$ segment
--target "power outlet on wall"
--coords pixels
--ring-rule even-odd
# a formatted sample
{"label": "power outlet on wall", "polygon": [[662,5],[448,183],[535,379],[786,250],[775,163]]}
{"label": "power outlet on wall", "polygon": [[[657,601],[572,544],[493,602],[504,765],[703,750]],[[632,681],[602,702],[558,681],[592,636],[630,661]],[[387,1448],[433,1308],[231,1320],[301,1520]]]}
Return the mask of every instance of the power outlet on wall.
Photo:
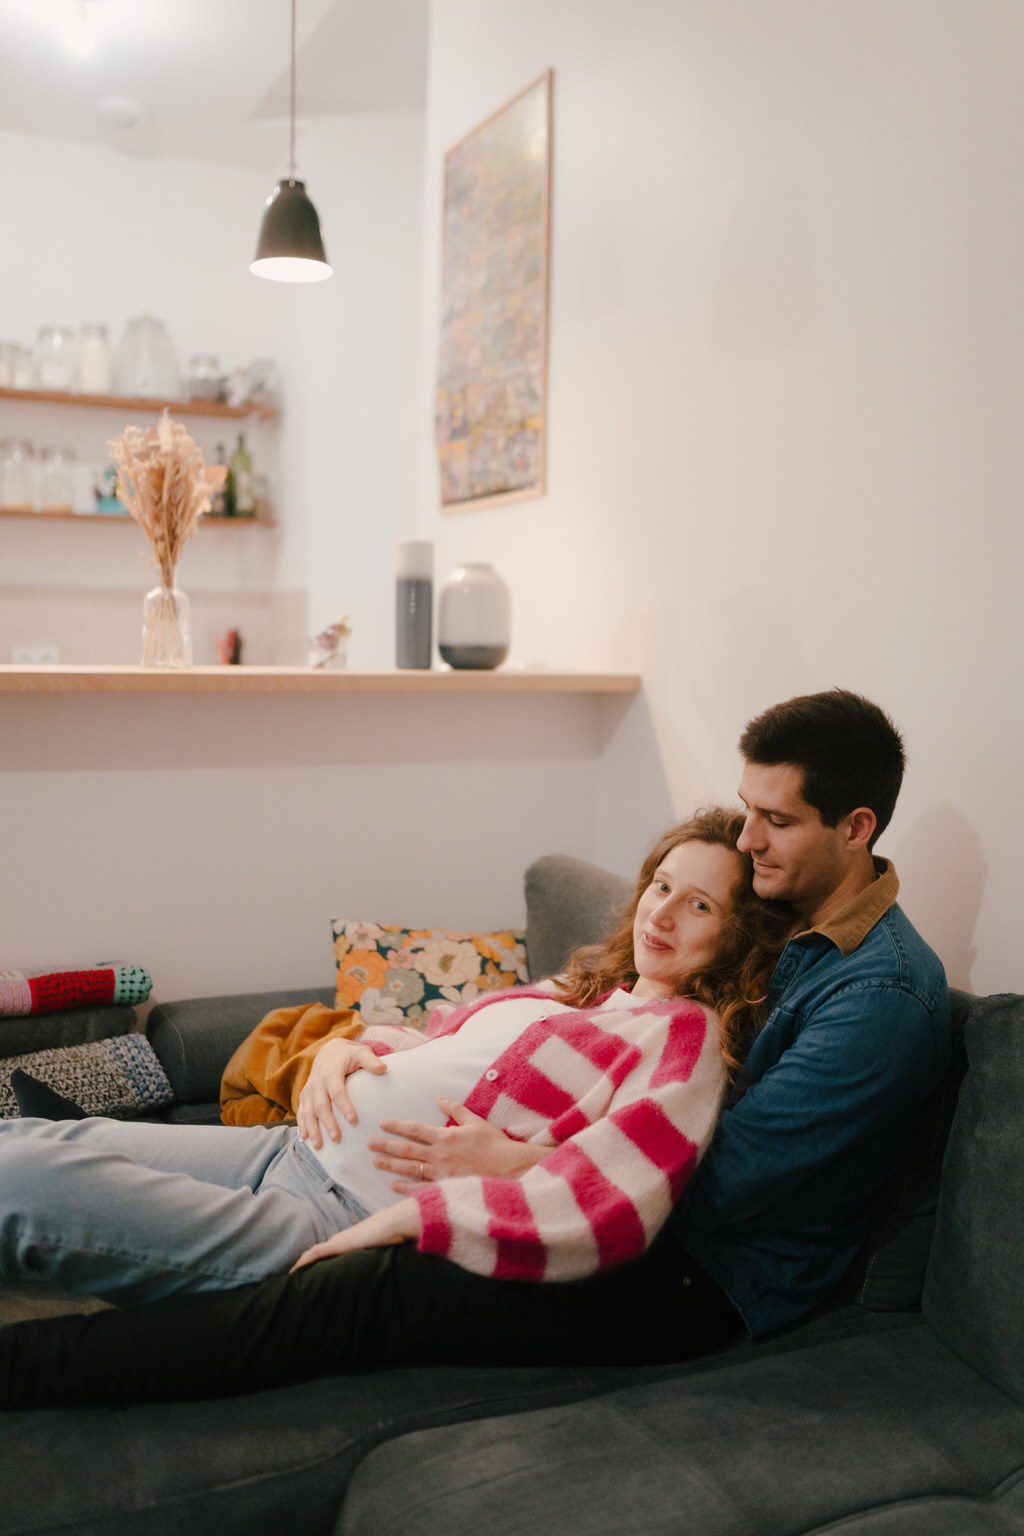
{"label": "power outlet on wall", "polygon": [[12,663],[16,665],[55,665],[59,663],[58,646],[46,644],[38,645],[17,644],[12,647]]}

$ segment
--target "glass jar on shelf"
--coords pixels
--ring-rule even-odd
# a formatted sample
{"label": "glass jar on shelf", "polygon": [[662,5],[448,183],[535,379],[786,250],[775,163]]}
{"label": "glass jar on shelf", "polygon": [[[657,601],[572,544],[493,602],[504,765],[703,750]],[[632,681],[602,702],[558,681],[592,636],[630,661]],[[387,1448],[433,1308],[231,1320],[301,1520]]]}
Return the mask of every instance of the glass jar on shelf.
{"label": "glass jar on shelf", "polygon": [[61,448],[45,448],[41,451],[38,490],[36,505],[39,512],[45,514],[67,514],[72,511],[73,473],[73,456],[69,450]]}
{"label": "glass jar on shelf", "polygon": [[83,394],[109,395],[112,387],[112,361],[106,325],[95,322],[88,322],[81,325],[78,354],[77,387]]}
{"label": "glass jar on shelf", "polygon": [[174,400],[181,398],[182,379],[175,349],[165,324],[148,314],[130,320],[116,352],[114,366],[115,389],[122,396]]}
{"label": "glass jar on shelf", "polygon": [[75,378],[75,333],[68,327],[57,325],[45,325],[40,329],[34,350],[34,366],[36,379],[41,389],[70,392]]}
{"label": "glass jar on shelf", "polygon": [[32,512],[34,504],[34,457],[31,444],[23,440],[12,440],[0,444],[0,510],[8,512]]}
{"label": "glass jar on shelf", "polygon": [[271,358],[257,358],[251,362],[247,370],[248,399],[252,404],[272,409],[276,408],[279,384],[277,365]]}
{"label": "glass jar on shelf", "polygon": [[28,347],[16,346],[13,367],[14,371],[13,382],[13,388],[29,390],[35,386],[35,374],[32,351]]}
{"label": "glass jar on shelf", "polygon": [[188,360],[187,395],[191,401],[216,401],[220,399],[222,387],[220,364],[217,356],[210,354],[195,354]]}

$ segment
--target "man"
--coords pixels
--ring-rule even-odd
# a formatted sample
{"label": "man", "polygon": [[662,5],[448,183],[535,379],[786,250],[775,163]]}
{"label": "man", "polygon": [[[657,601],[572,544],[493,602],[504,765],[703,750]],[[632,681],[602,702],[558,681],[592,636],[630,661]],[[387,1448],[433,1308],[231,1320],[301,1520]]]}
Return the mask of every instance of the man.
{"label": "man", "polygon": [[[789,701],[752,720],[739,742],[745,765],[739,791],[748,815],[741,846],[751,854],[757,894],[790,902],[804,925],[784,951],[772,980],[772,1011],[747,1058],[744,1076],[682,1201],[645,1256],[619,1269],[565,1284],[489,1280],[406,1245],[352,1251],[252,1289],[180,1298],[136,1310],[0,1331],[0,1403],[91,1400],[243,1390],[315,1371],[415,1360],[485,1363],[654,1362],[684,1359],[710,1350],[743,1331],[756,1338],[805,1314],[832,1291],[865,1238],[873,1198],[909,1132],[919,1105],[947,1069],[950,1007],[942,966],[899,909],[895,871],[870,851],[892,815],[905,764],[899,735],[881,709],[857,695],[836,690]],[[437,1135],[393,1147],[394,1171],[427,1162]],[[471,1146],[472,1124],[445,1133],[449,1157],[459,1157],[460,1132]]]}
{"label": "man", "polygon": [[865,1238],[871,1200],[895,1161],[923,1096],[940,1081],[949,1061],[949,996],[941,964],[896,905],[898,883],[893,866],[870,852],[892,815],[905,767],[901,739],[881,709],[858,696],[839,691],[791,700],[750,722],[739,743],[745,762],[740,791],[748,819],[739,845],[753,856],[756,893],[791,902],[806,927],[789,944],[773,975],[774,1007],[746,1062],[746,1091],[723,1115],[718,1134],[676,1219],[683,1244],[720,1282],[754,1336],[798,1317],[830,1294]]}

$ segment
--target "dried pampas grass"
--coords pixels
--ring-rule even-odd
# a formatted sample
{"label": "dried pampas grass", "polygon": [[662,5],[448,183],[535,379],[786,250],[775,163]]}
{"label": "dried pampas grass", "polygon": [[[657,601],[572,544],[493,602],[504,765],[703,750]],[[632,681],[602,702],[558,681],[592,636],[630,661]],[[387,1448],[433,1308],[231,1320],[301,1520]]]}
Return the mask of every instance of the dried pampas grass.
{"label": "dried pampas grass", "polygon": [[182,547],[194,533],[201,515],[210,509],[212,495],[224,486],[227,471],[224,465],[205,466],[201,452],[182,424],[172,421],[165,410],[156,427],[145,431],[130,425],[122,436],[107,443],[119,476],[118,494],[146,535],[165,587],[171,588]]}

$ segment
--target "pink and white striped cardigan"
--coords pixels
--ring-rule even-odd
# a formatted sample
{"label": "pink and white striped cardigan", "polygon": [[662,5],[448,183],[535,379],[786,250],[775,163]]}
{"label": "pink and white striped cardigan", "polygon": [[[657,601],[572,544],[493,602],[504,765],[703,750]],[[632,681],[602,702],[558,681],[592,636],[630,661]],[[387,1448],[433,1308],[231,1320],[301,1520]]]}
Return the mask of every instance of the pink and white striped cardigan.
{"label": "pink and white striped cardigan", "polygon": [[[482,1275],[512,1279],[565,1281],[618,1265],[638,1256],[652,1241],[688,1182],[713,1133],[725,1084],[717,1015],[691,1000],[648,1000],[643,1007],[560,1012],[531,1024],[496,1060],[466,1098],[466,1107],[518,1140],[552,1145],[552,1153],[518,1179],[464,1176],[433,1182],[416,1193],[424,1226],[418,1246]],[[508,996],[551,998],[550,984],[489,995],[440,1018],[436,1009],[425,1033],[395,1026],[369,1026],[361,1038],[381,1055],[457,1031],[468,1017]]]}

